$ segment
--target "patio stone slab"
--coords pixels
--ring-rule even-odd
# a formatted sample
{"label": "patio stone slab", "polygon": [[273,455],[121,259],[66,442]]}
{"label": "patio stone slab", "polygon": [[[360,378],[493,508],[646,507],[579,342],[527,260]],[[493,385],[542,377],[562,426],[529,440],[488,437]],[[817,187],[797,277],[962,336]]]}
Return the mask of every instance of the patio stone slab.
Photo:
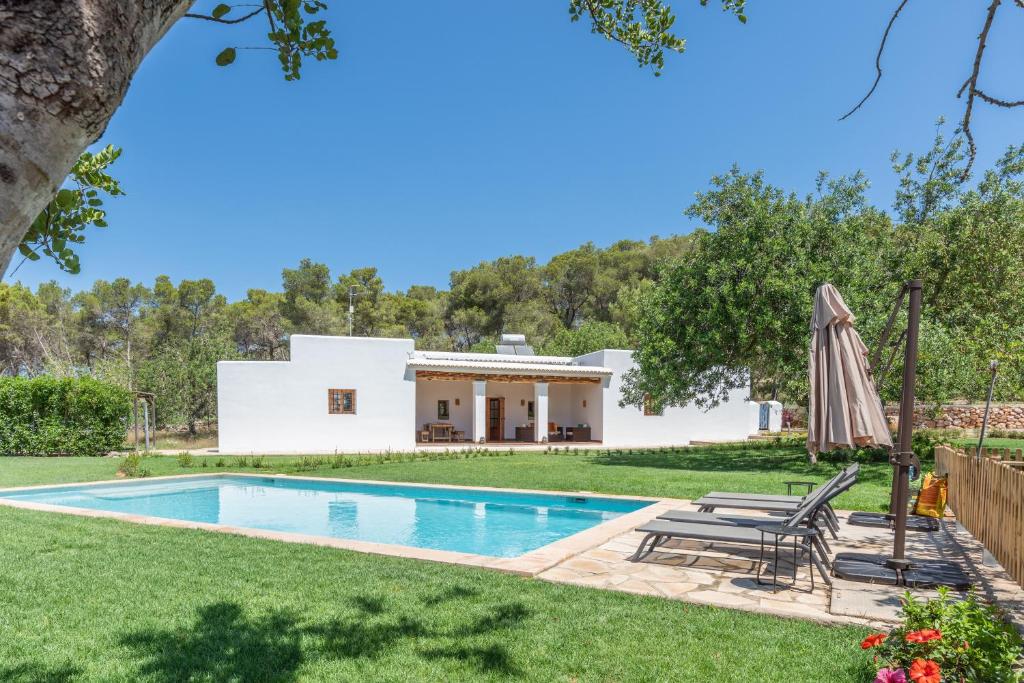
{"label": "patio stone slab", "polygon": [[[642,594],[695,603],[828,623],[857,624],[880,628],[898,621],[899,600],[905,588],[854,583],[834,578],[831,590],[816,573],[814,593],[807,592],[810,587],[809,567],[802,563],[797,568],[796,587],[780,586],[774,593],[770,584],[773,569],[769,563],[762,572],[763,586],[756,582],[759,548],[672,539],[637,563],[629,560],[645,535],[630,529],[538,574],[540,579]],[[981,561],[981,545],[967,533],[955,530],[953,523],[945,522],[940,532],[907,534],[908,556],[926,559],[948,559],[963,564],[981,593],[994,600],[1024,625],[1024,592],[998,567],[985,567]],[[887,530],[846,525],[847,513],[840,512],[841,528],[838,541],[828,539],[834,552],[863,552],[885,557],[891,552],[892,533]],[[645,510],[648,520],[667,509],[697,509],[687,501],[661,501]],[[788,585],[792,578],[791,559],[780,556],[780,581]],[[913,591],[920,597],[935,596],[935,591]]]}

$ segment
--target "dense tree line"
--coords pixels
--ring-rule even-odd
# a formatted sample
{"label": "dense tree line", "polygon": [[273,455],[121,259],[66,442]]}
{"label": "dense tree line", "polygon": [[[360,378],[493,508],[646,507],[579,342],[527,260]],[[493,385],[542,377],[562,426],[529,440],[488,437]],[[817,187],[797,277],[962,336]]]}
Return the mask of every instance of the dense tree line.
{"label": "dense tree line", "polygon": [[74,292],[50,281],[33,290],[19,284],[0,284],[0,361],[3,374],[31,376],[46,373],[58,376],[90,374],[134,390],[157,393],[159,422],[186,426],[192,431],[216,416],[216,361],[225,359],[286,360],[291,333],[345,335],[348,329],[349,289],[354,286],[353,334],[360,336],[412,337],[418,348],[432,350],[492,350],[501,332],[523,332],[542,353],[585,353],[597,348],[627,346],[641,292],[650,287],[661,265],[679,259],[689,247],[690,237],[680,236],[648,241],[620,241],[605,249],[588,244],[558,255],[544,265],[527,256],[501,257],[451,274],[449,290],[416,284],[404,291],[388,291],[376,268],[366,266],[334,277],[326,264],[304,259],[295,267],[283,269],[281,291],[250,289],[243,300],[228,302],[211,279],[173,281],[160,275],[150,286],[123,278],[95,281],[89,290]]}
{"label": "dense tree line", "polygon": [[[0,284],[0,370],[7,375],[94,375],[130,389],[157,393],[160,420],[195,428],[215,416],[217,359],[286,360],[290,333],[347,334],[349,291],[354,291],[353,333],[360,336],[409,337],[424,350],[490,351],[501,332],[523,332],[542,354],[578,355],[602,348],[637,348],[639,366],[623,398],[638,405],[648,397],[662,403],[713,403],[729,389],[750,384],[755,395],[801,404],[806,398],[806,363],[813,292],[821,282],[833,282],[847,298],[866,343],[875,344],[902,283],[915,276],[926,282],[918,395],[928,403],[985,396],[989,360],[1001,362],[997,399],[1024,398],[1024,148],[1013,147],[973,185],[963,178],[964,142],[958,135],[949,142],[938,136],[930,152],[892,159],[899,181],[891,212],[874,207],[866,200],[867,180],[860,174],[842,178],[818,177],[816,192],[803,198],[770,184],[762,172],[746,173],[737,168],[714,178],[686,212],[705,226],[689,235],[618,242],[604,248],[588,243],[539,264],[532,256],[512,255],[452,272],[447,290],[418,284],[403,291],[389,290],[373,266],[333,275],[327,265],[307,259],[282,271],[281,291],[251,289],[241,301],[227,302],[210,279],[173,281],[161,275],[150,286],[119,278],[76,293],[50,282],[32,291],[19,284]],[[898,396],[898,348],[896,360],[881,389],[888,400]]]}

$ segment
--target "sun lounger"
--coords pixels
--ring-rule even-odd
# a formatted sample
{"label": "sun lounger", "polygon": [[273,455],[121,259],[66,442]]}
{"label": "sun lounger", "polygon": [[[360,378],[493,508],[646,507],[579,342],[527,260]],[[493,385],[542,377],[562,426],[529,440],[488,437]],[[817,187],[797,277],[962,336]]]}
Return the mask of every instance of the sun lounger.
{"label": "sun lounger", "polygon": [[[816,515],[835,497],[853,485],[855,477],[847,476],[834,478],[808,495],[796,509],[782,521],[765,519],[759,524],[749,525],[752,518],[732,517],[682,511],[673,511],[678,517],[689,517],[694,514],[703,515],[700,522],[676,521],[658,518],[636,529],[646,534],[630,560],[638,561],[655,550],[657,546],[671,539],[681,539],[731,544],[758,545],[764,548],[765,532],[761,530],[768,526],[782,532],[812,525]],[[808,554],[812,562],[826,581],[830,583],[826,567],[829,563],[827,547],[818,532],[805,536],[798,536],[797,548]]]}
{"label": "sun lounger", "polygon": [[[776,502],[786,502],[799,503],[814,491],[804,495],[793,495],[758,493],[732,492],[716,492],[706,493],[704,498],[760,500]],[[824,486],[848,477],[856,477],[859,472],[860,463],[852,463],[820,486]]]}
{"label": "sun lounger", "polygon": [[[828,490],[838,485],[844,491],[855,483],[860,467],[858,463],[854,463],[805,496],[768,496],[766,499],[765,494],[751,494],[737,493],[733,494],[717,493],[708,494],[694,501],[700,512],[710,513],[719,508],[727,508],[741,510],[748,510],[787,515],[797,511],[805,501],[812,498],[823,490]],[[826,504],[821,511],[828,527],[834,538],[838,532],[838,520],[830,504]],[[779,498],[784,500],[774,500]]]}
{"label": "sun lounger", "polygon": [[[633,561],[639,561],[655,550],[657,546],[671,539],[693,540],[706,542],[761,546],[764,541],[764,534],[756,528],[723,526],[710,524],[672,522],[666,520],[656,519],[636,529],[646,534],[636,552],[629,559]],[[802,552],[809,554],[812,562],[826,582],[831,586],[831,581],[828,575],[829,560],[827,552],[823,546],[817,545],[822,541],[817,535],[801,541],[798,546]]]}
{"label": "sun lounger", "polygon": [[[658,519],[668,521],[692,524],[709,524],[723,526],[755,528],[761,526],[793,526],[802,523],[820,530],[816,523],[819,515],[825,512],[829,500],[850,488],[856,480],[848,478],[841,481],[831,480],[807,497],[803,503],[811,509],[811,513],[802,519],[794,514],[784,518],[774,517],[731,515],[724,515],[716,513],[682,510],[671,510],[659,515]],[[828,524],[828,519],[825,515],[826,524],[835,539],[837,534]],[[821,536],[821,542],[825,550],[829,551],[827,542]],[[799,513],[802,507],[798,506],[794,512]]]}

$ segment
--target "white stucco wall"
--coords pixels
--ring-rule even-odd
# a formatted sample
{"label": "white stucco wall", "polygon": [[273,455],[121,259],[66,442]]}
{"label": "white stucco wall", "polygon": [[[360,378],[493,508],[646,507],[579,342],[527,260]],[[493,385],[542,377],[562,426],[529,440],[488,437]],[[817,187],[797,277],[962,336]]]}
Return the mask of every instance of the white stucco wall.
{"label": "white stucco wall", "polygon": [[665,408],[662,415],[644,415],[641,408],[630,406],[620,408],[623,375],[634,366],[631,350],[605,350],[583,356],[578,359],[588,364],[601,365],[615,371],[605,386],[602,403],[603,423],[601,439],[606,447],[684,445],[693,440],[742,440],[751,434],[750,425],[751,406],[745,389],[735,390],[729,394],[729,400],[708,412],[694,406]]}
{"label": "white stucco wall", "polygon": [[[347,452],[375,449],[407,450],[413,448],[417,420],[414,375],[406,369],[407,358],[414,348],[412,339],[385,339],[292,335],[291,340],[291,360],[282,362],[224,361],[218,363],[219,449],[224,452],[243,453]],[[328,392],[330,388],[356,390],[356,415],[328,414]]]}
{"label": "white stucco wall", "polygon": [[[528,422],[526,403],[536,399],[534,383],[415,381],[415,372],[407,369],[407,362],[415,347],[412,340],[295,335],[291,339],[291,362],[225,361],[218,363],[218,402],[221,451],[228,453],[322,453],[388,449],[403,450],[414,448],[417,430],[425,423],[437,421],[437,399],[449,399],[450,421],[469,438],[483,436],[486,397],[505,397],[505,439],[515,438],[515,427]],[[645,416],[639,407],[619,407],[623,374],[633,367],[631,351],[605,350],[575,359],[579,364],[609,367],[615,373],[598,384],[548,384],[548,420],[561,426],[590,425],[593,438],[611,447],[684,445],[693,440],[743,439],[756,430],[757,405],[746,401],[746,390],[732,391],[728,401],[707,413],[695,407],[667,408],[661,416]],[[356,415],[329,415],[327,393],[331,389],[356,389]]]}

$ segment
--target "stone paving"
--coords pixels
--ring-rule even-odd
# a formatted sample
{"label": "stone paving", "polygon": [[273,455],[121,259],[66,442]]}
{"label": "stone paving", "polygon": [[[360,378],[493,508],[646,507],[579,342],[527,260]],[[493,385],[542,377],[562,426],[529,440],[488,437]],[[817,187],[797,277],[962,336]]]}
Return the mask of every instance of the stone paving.
{"label": "stone paving", "polygon": [[[824,623],[849,623],[883,626],[896,620],[902,588],[863,584],[834,579],[830,590],[816,574],[814,591],[810,592],[810,576],[806,565],[798,568],[796,586],[772,590],[770,568],[761,575],[767,586],[756,582],[759,547],[671,540],[638,562],[629,561],[644,535],[630,530],[562,562],[538,575],[546,580],[628,592],[787,617],[797,617]],[[1007,609],[1019,624],[1024,624],[1024,592],[997,566],[984,566],[981,546],[964,531],[957,532],[953,521],[944,521],[941,532],[907,534],[909,557],[955,559],[970,574],[980,592]],[[833,551],[868,552],[885,556],[891,553],[892,533],[887,530],[846,525],[846,514],[841,512],[840,541],[827,537]],[[661,501],[651,509],[650,518],[669,508],[697,509],[687,501]],[[780,583],[791,579],[792,564],[780,561]],[[930,595],[935,591],[914,591],[919,595]]]}

